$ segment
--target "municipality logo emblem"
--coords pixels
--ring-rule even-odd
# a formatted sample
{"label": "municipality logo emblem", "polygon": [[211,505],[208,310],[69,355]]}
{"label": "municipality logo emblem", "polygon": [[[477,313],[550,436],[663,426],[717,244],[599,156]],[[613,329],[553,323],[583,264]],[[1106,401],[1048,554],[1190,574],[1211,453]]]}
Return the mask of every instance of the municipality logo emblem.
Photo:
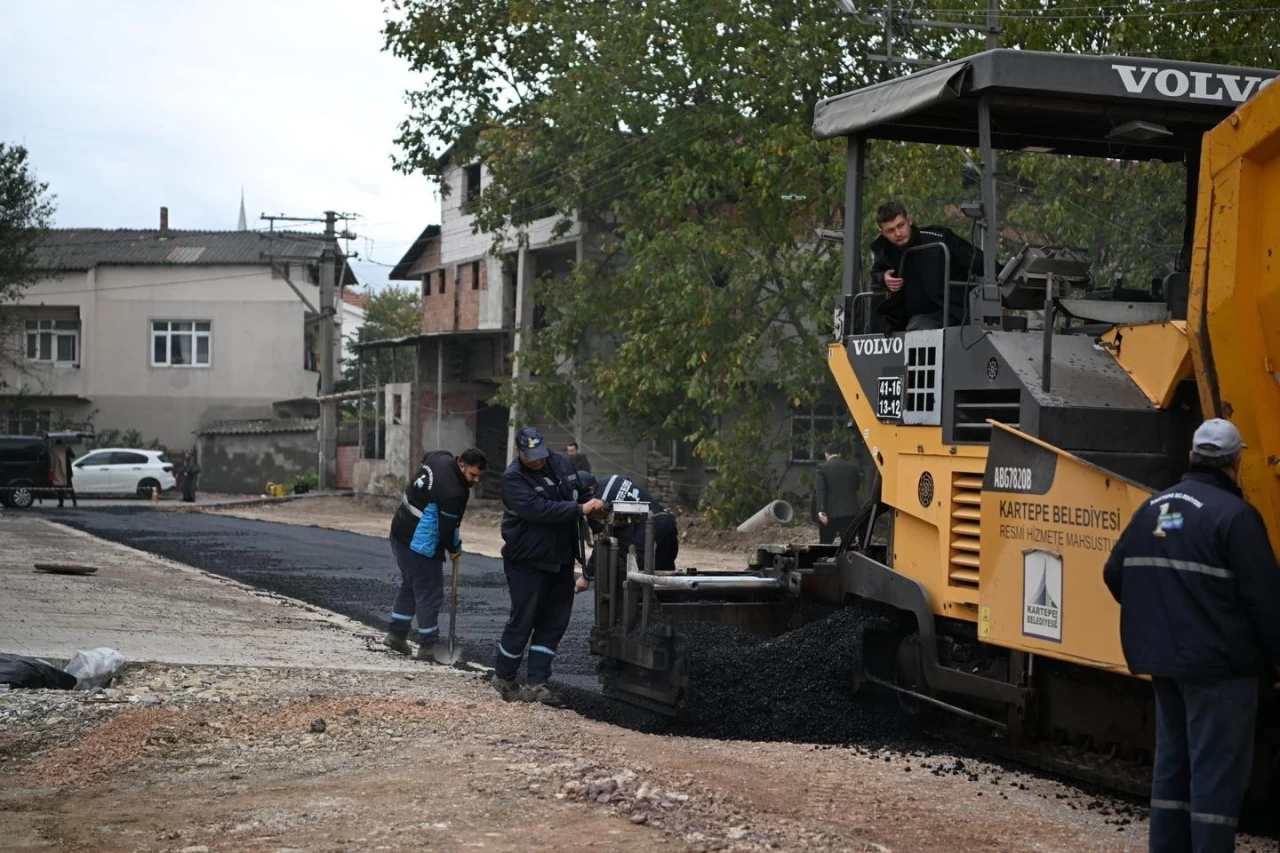
{"label": "municipality logo emblem", "polygon": [[1171,510],[1171,504],[1166,502],[1161,504],[1156,526],[1153,532],[1154,537],[1165,538],[1168,531],[1174,531],[1182,529],[1184,521],[1182,514]]}
{"label": "municipality logo emblem", "polygon": [[1058,554],[1038,549],[1032,549],[1024,552],[1024,598],[1023,635],[1059,642],[1062,642],[1062,557]]}

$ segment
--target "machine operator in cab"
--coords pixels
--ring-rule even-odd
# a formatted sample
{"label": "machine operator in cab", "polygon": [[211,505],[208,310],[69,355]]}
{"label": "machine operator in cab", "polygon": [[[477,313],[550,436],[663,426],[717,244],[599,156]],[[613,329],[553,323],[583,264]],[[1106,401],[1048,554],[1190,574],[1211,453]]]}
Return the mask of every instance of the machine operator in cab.
{"label": "machine operator in cab", "polygon": [[1156,748],[1152,784],[1149,849],[1155,853],[1223,853],[1234,850],[1237,819],[1251,778],[1260,675],[1280,663],[1280,570],[1261,514],[1245,500],[1236,481],[1243,444],[1236,426],[1217,417],[1203,423],[1194,434],[1190,469],[1178,484],[1141,505],[1103,568],[1105,583],[1121,607],[1121,641],[1127,664],[1132,673],[1151,676],[1156,703]]}
{"label": "machine operator in cab", "polygon": [[[883,204],[876,210],[880,234],[870,243],[873,254],[872,290],[890,294],[878,310],[885,332],[943,329],[943,307],[948,279],[958,282],[968,282],[973,275],[981,274],[985,262],[982,251],[947,228],[940,226],[917,227],[903,204],[895,201]],[[949,326],[964,323],[969,287],[952,287],[950,291]],[[909,249],[928,244],[944,244],[950,254],[950,270],[944,269],[944,253],[939,249],[922,249],[906,254]]]}

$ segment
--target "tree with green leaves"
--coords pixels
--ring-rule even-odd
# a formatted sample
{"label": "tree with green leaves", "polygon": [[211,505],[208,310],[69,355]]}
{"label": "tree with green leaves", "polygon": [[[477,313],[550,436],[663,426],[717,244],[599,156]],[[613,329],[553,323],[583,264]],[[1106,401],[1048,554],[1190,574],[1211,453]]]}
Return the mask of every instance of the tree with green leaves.
{"label": "tree with green leaves", "polygon": [[[769,463],[791,440],[779,403],[804,408],[832,392],[824,349],[840,279],[839,246],[815,240],[815,230],[841,228],[845,161],[842,141],[816,142],[809,130],[816,101],[911,69],[883,67],[865,57],[883,49],[883,25],[839,14],[830,0],[656,0],[627,4],[579,0],[503,0],[482,4],[441,0],[390,0],[385,32],[388,49],[426,77],[422,89],[409,93],[410,113],[400,128],[398,169],[438,177],[440,150],[451,144],[455,163],[482,157],[491,176],[474,208],[476,226],[502,239],[533,219],[554,211],[566,231],[576,216],[599,238],[569,278],[544,280],[534,290],[546,321],[521,352],[529,373],[503,390],[520,408],[566,419],[583,393],[622,437],[653,441],[689,440],[718,475],[704,499],[717,522],[735,521],[777,493]],[[1221,20],[1250,20],[1216,5],[1139,2],[1098,8],[1022,0],[1002,5],[1003,45],[1048,50],[1171,53],[1179,58],[1266,65],[1276,33],[1275,16],[1254,18],[1247,38]],[[1107,161],[1001,159],[1005,226],[1069,244],[1102,236],[1111,258],[1123,258],[1140,224],[1180,212],[1182,190],[1161,164],[1138,170],[1144,191],[1108,199]],[[973,153],[927,145],[877,144],[868,162],[868,199],[902,199],[920,220],[956,224],[958,202],[972,197]],[[983,49],[982,33],[918,27],[927,18],[981,24],[986,4],[977,0],[950,0],[911,7],[890,22],[896,45],[922,57],[953,58]],[[1070,201],[1052,204],[1054,188],[1064,189]],[[863,233],[875,233],[871,203]],[[1131,223],[1127,232],[1098,226]]]}
{"label": "tree with green leaves", "polygon": [[[37,279],[36,252],[42,232],[49,227],[54,211],[53,197],[49,194],[47,184],[39,181],[29,161],[26,148],[0,142],[0,366],[13,365],[15,347],[12,343],[17,333],[15,311],[5,305],[15,302],[26,288]],[[7,384],[0,379],[0,390]]]}
{"label": "tree with green leaves", "polygon": [[[362,343],[399,338],[415,334],[421,330],[422,316],[421,294],[416,288],[399,285],[389,285],[381,289],[369,291],[365,311],[365,321],[359,332],[357,342]],[[363,374],[365,387],[413,377],[415,352],[411,347],[366,352],[363,356],[345,359],[343,366],[343,390],[350,390],[357,387],[360,375],[360,359],[364,361]]]}

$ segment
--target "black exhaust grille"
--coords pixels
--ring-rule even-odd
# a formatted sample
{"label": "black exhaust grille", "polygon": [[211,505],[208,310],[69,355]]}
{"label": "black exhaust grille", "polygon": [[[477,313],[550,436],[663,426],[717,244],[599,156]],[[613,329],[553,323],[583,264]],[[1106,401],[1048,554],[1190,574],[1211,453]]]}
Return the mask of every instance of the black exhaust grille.
{"label": "black exhaust grille", "polygon": [[956,390],[954,403],[953,440],[957,442],[989,443],[992,427],[987,421],[992,420],[1018,428],[1020,419],[1020,389],[982,389],[978,390]]}

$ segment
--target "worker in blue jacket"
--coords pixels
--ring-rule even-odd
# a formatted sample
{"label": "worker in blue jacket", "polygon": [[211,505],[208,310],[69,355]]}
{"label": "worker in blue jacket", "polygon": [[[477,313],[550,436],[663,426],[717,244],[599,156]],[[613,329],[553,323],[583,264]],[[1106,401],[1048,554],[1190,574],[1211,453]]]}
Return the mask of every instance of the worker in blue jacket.
{"label": "worker in blue jacket", "polygon": [[[574,560],[578,550],[581,519],[604,509],[603,502],[587,497],[569,457],[550,451],[538,429],[524,426],[516,437],[518,456],[503,473],[502,496],[505,511],[501,525],[503,563],[511,600],[511,612],[497,648],[493,686],[506,702],[518,699],[560,707],[562,700],[547,684],[559,643],[569,624],[574,596]],[[528,644],[527,685],[522,689],[515,680]]]}
{"label": "worker in blue jacket", "polygon": [[456,458],[449,451],[439,450],[427,453],[415,478],[408,486],[391,524],[390,544],[401,574],[402,582],[395,599],[383,645],[408,656],[411,652],[407,639],[414,615],[418,621],[418,660],[434,660],[434,646],[439,638],[438,614],[443,600],[443,563],[446,553],[455,556],[461,553],[460,527],[471,489],[480,479],[487,466],[486,454],[472,447]]}
{"label": "worker in blue jacket", "polygon": [[1280,569],[1260,513],[1245,500],[1236,480],[1243,444],[1236,426],[1218,417],[1203,423],[1194,434],[1190,470],[1176,486],[1142,504],[1122,535],[1104,568],[1104,581],[1121,607],[1121,642],[1131,672],[1151,676],[1155,693],[1157,743],[1153,774],[1150,825],[1150,851],[1234,851],[1236,823],[1251,776],[1260,676],[1280,663]]}
{"label": "worker in blue jacket", "polygon": [[[675,571],[675,563],[679,550],[679,537],[676,519],[663,505],[640,487],[629,476],[622,474],[601,474],[598,478],[590,472],[578,472],[581,482],[588,494],[603,500],[607,510],[617,502],[636,502],[648,504],[654,523],[654,570],[664,572]],[[626,555],[633,545],[636,550],[638,568],[645,571],[646,529],[643,519],[633,521],[615,515],[615,534],[620,553]],[[576,591],[585,592],[595,576],[595,555],[593,551],[584,568],[584,575],[576,582]]]}

